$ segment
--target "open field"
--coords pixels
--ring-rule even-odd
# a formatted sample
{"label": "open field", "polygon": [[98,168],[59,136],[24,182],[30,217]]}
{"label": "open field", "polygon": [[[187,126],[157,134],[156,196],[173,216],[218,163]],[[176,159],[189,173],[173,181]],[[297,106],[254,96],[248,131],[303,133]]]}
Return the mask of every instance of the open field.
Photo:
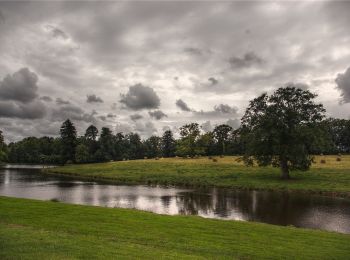
{"label": "open field", "polygon": [[192,216],[166,216],[133,210],[73,205],[60,203],[0,197],[0,259],[49,259],[98,258],[108,259],[113,258],[151,258],[184,259],[188,258],[197,259],[201,258],[259,259],[347,259],[350,253],[350,235],[288,227],[282,227],[264,224],[206,219]]}
{"label": "open field", "polygon": [[[206,157],[198,159],[190,159],[172,158],[155,160],[155,159],[101,163],[96,164],[72,165],[50,169],[49,172],[81,177],[112,181],[117,183],[134,184],[144,183],[149,184],[182,185],[207,186],[211,186],[235,188],[284,190],[323,193],[340,196],[350,196],[350,155],[341,156],[341,161],[336,161],[337,156],[317,156],[311,170],[306,172],[291,172],[292,179],[287,181],[280,179],[280,174],[279,169],[268,167],[247,167],[236,161],[237,157],[230,156],[222,158],[216,157],[219,162],[214,162]],[[327,160],[325,164],[320,163],[321,159]]]}

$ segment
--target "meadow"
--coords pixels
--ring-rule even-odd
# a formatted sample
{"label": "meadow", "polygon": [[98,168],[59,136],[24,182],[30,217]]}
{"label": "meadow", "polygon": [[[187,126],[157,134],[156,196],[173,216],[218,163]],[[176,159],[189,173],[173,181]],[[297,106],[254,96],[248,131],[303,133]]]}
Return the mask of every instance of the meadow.
{"label": "meadow", "polygon": [[[342,155],[341,161],[337,161],[338,156],[316,156],[315,161],[310,170],[305,172],[299,171],[295,171],[291,173],[292,180],[280,180],[280,169],[271,167],[248,167],[237,161],[238,157],[232,156],[227,156],[223,158],[215,157],[216,161],[207,157],[203,157],[196,159],[170,158],[150,159],[90,164],[82,164],[70,165],[46,170],[45,172],[98,180],[108,181],[121,184],[154,184],[188,186],[212,186],[230,188],[253,189],[282,190],[304,192],[321,193],[329,195],[350,197],[350,155]],[[321,163],[322,159],[326,163]]]}
{"label": "meadow", "polygon": [[75,259],[79,258],[100,259],[133,259],[137,258],[148,259],[265,259],[348,259],[350,251],[350,235],[290,227],[283,227],[257,223],[208,219],[192,216],[167,216],[128,209],[118,209],[88,206],[72,205],[54,202],[0,197],[0,259]]}

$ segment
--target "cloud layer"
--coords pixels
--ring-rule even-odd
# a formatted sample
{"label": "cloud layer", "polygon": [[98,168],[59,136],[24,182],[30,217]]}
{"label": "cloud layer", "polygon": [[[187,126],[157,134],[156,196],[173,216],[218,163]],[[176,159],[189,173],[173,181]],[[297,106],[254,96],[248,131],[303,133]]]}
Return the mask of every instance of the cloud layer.
{"label": "cloud layer", "polygon": [[208,2],[194,1],[172,2],[167,1],[115,2],[111,1],[82,3],[69,1],[26,2],[0,1],[0,124],[7,140],[16,140],[29,135],[57,135],[60,124],[69,116],[74,121],[79,131],[83,132],[90,123],[98,127],[107,126],[115,131],[122,130],[126,132],[139,131],[145,137],[150,134],[161,133],[163,129],[177,130],[182,124],[197,122],[207,130],[221,123],[227,123],[236,128],[249,101],[264,92],[270,92],[290,82],[297,82],[299,86],[319,94],[318,100],[324,104],[329,116],[349,118],[350,104],[349,78],[350,56],[349,19],[350,1],[245,1]]}

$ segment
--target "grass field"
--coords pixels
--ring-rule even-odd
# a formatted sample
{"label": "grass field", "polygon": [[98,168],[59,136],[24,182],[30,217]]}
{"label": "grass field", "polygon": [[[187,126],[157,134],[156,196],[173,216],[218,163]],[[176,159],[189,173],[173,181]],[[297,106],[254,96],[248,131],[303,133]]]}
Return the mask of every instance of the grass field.
{"label": "grass field", "polygon": [[[222,158],[216,157],[219,162],[214,162],[206,157],[198,159],[190,159],[172,158],[155,160],[155,159],[102,163],[96,164],[72,165],[51,169],[50,172],[96,179],[113,181],[117,183],[133,184],[144,183],[151,184],[180,185],[211,186],[237,188],[260,189],[281,189],[285,190],[314,192],[340,196],[350,196],[350,155],[342,156],[342,161],[336,161],[336,156],[319,156],[315,158],[316,162],[308,172],[291,172],[292,179],[287,181],[280,179],[280,174],[279,169],[268,167],[247,167],[236,161],[237,157],[226,157]],[[325,164],[320,163],[321,159],[326,160]]]}
{"label": "grass field", "polygon": [[81,258],[96,259],[126,258],[159,259],[255,259],[348,259],[350,252],[350,235],[288,227],[282,227],[264,224],[206,219],[192,216],[165,216],[134,210],[72,205],[59,203],[0,197],[0,259],[72,259]]}

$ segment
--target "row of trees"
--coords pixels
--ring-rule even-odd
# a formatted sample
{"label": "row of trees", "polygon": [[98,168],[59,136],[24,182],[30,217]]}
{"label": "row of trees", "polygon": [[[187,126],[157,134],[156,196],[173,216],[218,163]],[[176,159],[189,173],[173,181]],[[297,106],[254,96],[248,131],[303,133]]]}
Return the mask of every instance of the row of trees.
{"label": "row of trees", "polygon": [[103,127],[100,132],[93,124],[87,128],[83,136],[78,136],[74,124],[68,119],[61,125],[59,138],[45,137],[40,138],[29,137],[15,143],[5,144],[0,132],[0,160],[18,163],[77,163],[100,162],[114,160],[133,159],[177,156],[192,157],[199,155],[241,155],[244,162],[248,165],[256,163],[263,166],[270,165],[280,167],[283,178],[289,178],[289,169],[307,170],[310,166],[313,154],[323,154],[350,153],[350,120],[329,118],[325,118],[325,110],[322,105],[314,103],[315,94],[308,91],[291,87],[277,89],[270,97],[266,93],[251,101],[242,119],[240,128],[234,129],[228,125],[224,124],[216,126],[214,130],[209,132],[203,132],[197,123],[186,124],[180,128],[180,138],[176,140],[170,130],[165,131],[162,136],[153,136],[143,141],[137,133],[130,133],[125,135],[121,133],[114,134],[109,128]]}
{"label": "row of trees", "polygon": [[152,136],[144,140],[136,133],[130,133],[125,135],[122,133],[113,134],[110,128],[104,127],[99,131],[94,125],[90,125],[86,130],[84,136],[78,136],[74,123],[67,119],[62,125],[60,129],[60,137],[55,138],[51,137],[27,137],[20,141],[9,143],[7,146],[3,141],[3,154],[2,161],[7,161],[13,163],[44,163],[59,164],[68,162],[75,163],[101,162],[115,160],[150,158],[162,157],[185,156],[228,154],[241,154],[241,147],[237,139],[237,132],[227,125],[222,125],[216,126],[212,132],[202,133],[200,126],[196,123],[192,123],[182,126],[180,129],[181,139],[175,140],[173,132],[169,130],[165,131],[162,136]]}
{"label": "row of trees", "polygon": [[[45,136],[40,138],[34,137],[27,137],[20,141],[10,143],[6,145],[3,140],[3,136],[0,131],[0,161],[7,161],[13,163],[38,163],[59,164],[69,162],[83,163],[92,162],[100,162],[112,160],[151,158],[159,157],[188,156],[192,157],[198,155],[212,156],[215,155],[242,155],[247,148],[242,137],[242,128],[235,129],[225,124],[216,126],[212,132],[203,132],[197,123],[186,124],[180,128],[180,138],[175,140],[172,131],[168,130],[164,132],[162,136],[153,136],[143,141],[137,133],[130,133],[125,135],[122,133],[113,134],[109,128],[103,127],[100,132],[96,127],[92,125],[87,128],[84,135],[78,137],[76,129],[74,125],[70,120],[66,120],[62,125],[60,132],[60,137],[54,138]],[[327,154],[350,153],[350,120],[329,118],[320,122],[314,130],[322,133],[324,137],[319,139],[319,144],[314,147],[310,147],[311,153],[316,154],[322,153]],[[269,147],[268,143],[262,147]],[[258,149],[254,145],[253,149]]]}

